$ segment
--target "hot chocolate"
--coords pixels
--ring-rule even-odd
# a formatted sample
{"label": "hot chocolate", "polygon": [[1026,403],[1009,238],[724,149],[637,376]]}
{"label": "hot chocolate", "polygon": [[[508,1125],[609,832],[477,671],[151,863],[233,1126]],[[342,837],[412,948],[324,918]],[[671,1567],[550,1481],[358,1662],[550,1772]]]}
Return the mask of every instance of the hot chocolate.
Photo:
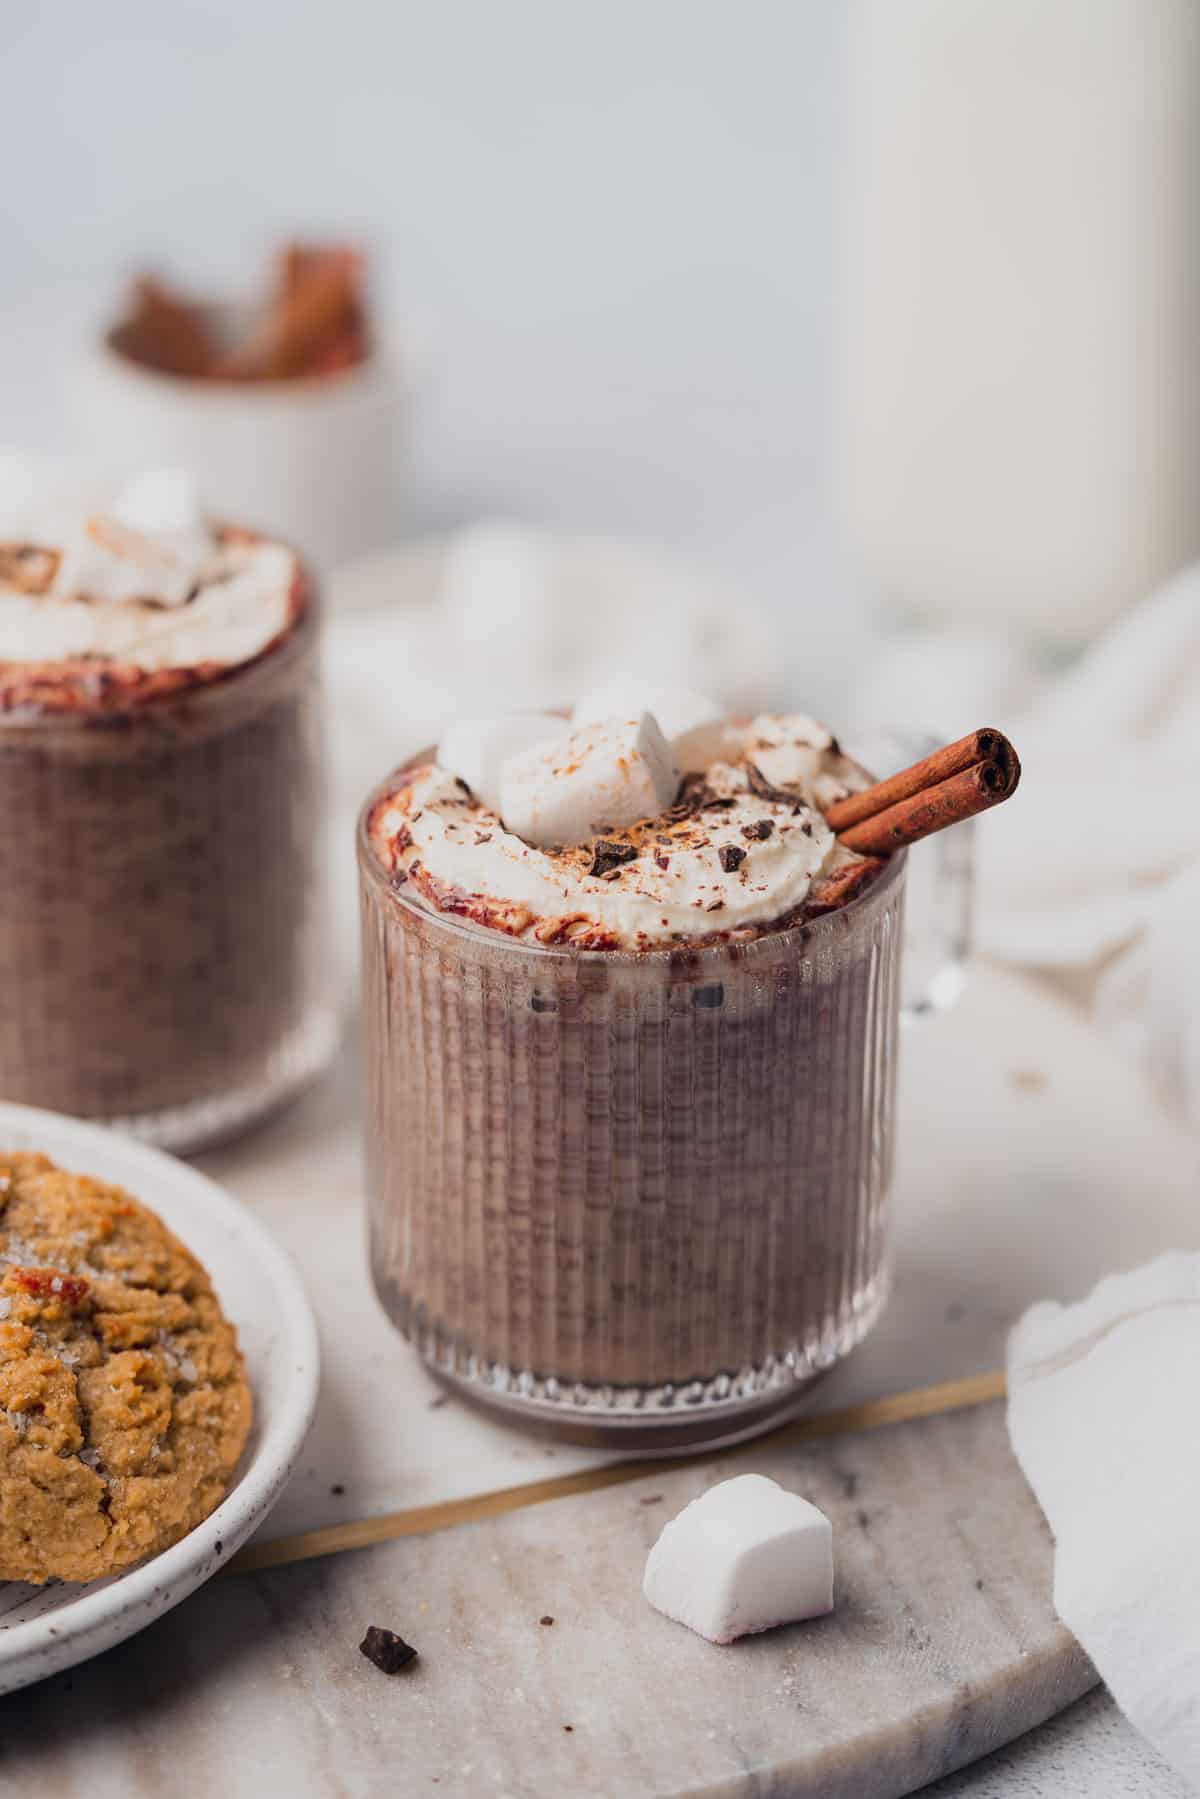
{"label": "hot chocolate", "polygon": [[[812,720],[785,716],[722,729],[708,765],[670,778],[670,801],[655,816],[623,817],[622,802],[647,789],[628,719],[576,731],[546,720],[547,742],[514,752],[519,775],[552,785],[527,817],[554,820],[558,846],[519,838],[454,769],[426,756],[388,780],[365,808],[360,826],[369,1092],[368,1162],[373,1272],[384,1305],[434,1368],[478,1396],[583,1439],[641,1443],[714,1439],[757,1429],[868,1331],[885,1298],[884,1215],[891,1176],[897,985],[904,859],[861,857],[839,845],[823,811],[868,780]],[[602,769],[572,815],[554,784],[586,779],[598,736],[610,743]],[[574,842],[570,816],[594,824],[592,797],[603,786],[618,817]]]}
{"label": "hot chocolate", "polygon": [[0,1024],[0,1092],[6,1097],[122,1124],[179,1148],[231,1130],[282,1097],[326,1060],[334,1041],[333,1017],[320,971],[322,911],[317,870],[321,769],[316,602],[307,573],[293,551],[244,531],[205,523],[178,476],[142,481],[102,510],[24,466],[0,470],[0,974],[6,1001]]}

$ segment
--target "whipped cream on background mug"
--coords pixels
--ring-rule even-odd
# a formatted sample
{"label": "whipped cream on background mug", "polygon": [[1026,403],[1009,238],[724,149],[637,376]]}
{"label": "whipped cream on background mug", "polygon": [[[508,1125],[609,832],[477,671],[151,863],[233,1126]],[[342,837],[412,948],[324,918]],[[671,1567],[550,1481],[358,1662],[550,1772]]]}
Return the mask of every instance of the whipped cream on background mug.
{"label": "whipped cream on background mug", "polygon": [[319,604],[307,567],[289,546],[205,518],[189,479],[177,471],[153,470],[118,493],[49,458],[0,457],[0,859],[0,1090],[5,1097],[119,1125],[154,1142],[189,1149],[241,1128],[292,1094],[330,1060],[339,1032],[328,967],[325,882],[320,862],[324,743],[319,681]]}

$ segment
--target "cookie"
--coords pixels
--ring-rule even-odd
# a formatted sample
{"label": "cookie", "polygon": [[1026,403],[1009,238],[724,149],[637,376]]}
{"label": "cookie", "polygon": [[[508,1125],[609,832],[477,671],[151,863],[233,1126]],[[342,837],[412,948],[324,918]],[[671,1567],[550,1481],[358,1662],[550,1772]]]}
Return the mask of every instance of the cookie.
{"label": "cookie", "polygon": [[251,1426],[251,1397],[234,1329],[224,1317],[202,1265],[154,1214],[117,1186],[61,1170],[43,1155],[0,1152],[0,1580],[85,1582],[109,1575],[170,1546],[209,1514],[224,1495]]}

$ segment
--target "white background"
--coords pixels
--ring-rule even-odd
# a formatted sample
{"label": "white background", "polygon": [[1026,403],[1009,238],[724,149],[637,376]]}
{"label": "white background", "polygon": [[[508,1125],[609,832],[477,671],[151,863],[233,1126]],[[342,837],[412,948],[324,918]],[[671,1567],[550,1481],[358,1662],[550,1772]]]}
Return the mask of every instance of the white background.
{"label": "white background", "polygon": [[291,229],[360,233],[379,249],[389,294],[419,368],[416,486],[404,524],[435,524],[495,508],[612,531],[671,549],[739,578],[784,615],[798,687],[809,703],[835,708],[856,638],[856,613],[837,562],[828,489],[833,243],[841,81],[840,0],[502,0],[304,0],[113,0],[71,4],[2,8],[0,358],[5,438],[51,444],[61,435],[56,402],[63,353],[89,313],[112,304],[118,271],[151,260],[185,280],[252,286],[269,247]]}

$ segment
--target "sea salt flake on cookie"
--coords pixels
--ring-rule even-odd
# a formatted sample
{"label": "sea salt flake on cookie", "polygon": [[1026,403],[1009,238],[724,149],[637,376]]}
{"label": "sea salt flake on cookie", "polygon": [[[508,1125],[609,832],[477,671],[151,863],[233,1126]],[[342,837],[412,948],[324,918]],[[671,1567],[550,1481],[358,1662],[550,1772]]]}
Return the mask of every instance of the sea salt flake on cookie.
{"label": "sea salt flake on cookie", "polygon": [[647,1560],[643,1584],[644,1597],[659,1611],[716,1644],[727,1645],[742,1636],[829,1613],[833,1608],[833,1555],[831,1522],[818,1508],[763,1475],[745,1474],[716,1484],[666,1524]]}

